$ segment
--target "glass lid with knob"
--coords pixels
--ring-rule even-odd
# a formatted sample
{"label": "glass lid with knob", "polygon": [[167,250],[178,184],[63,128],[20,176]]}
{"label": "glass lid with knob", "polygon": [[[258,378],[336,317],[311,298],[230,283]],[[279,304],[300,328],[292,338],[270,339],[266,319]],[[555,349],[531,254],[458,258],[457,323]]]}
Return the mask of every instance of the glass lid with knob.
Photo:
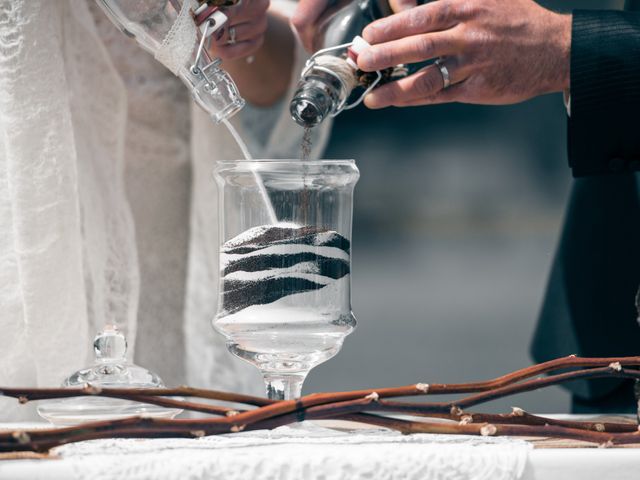
{"label": "glass lid with knob", "polygon": [[[113,325],[108,325],[95,338],[93,343],[95,356],[94,364],[75,372],[65,379],[61,386],[66,387],[125,388],[154,388],[165,387],[158,375],[144,368],[128,362],[126,358],[127,344],[125,336]],[[172,418],[181,413],[181,409],[169,408],[115,398],[83,396],[58,400],[42,401],[38,407],[38,414],[55,425],[72,425],[92,421],[117,419],[133,416],[150,416],[162,418]]]}

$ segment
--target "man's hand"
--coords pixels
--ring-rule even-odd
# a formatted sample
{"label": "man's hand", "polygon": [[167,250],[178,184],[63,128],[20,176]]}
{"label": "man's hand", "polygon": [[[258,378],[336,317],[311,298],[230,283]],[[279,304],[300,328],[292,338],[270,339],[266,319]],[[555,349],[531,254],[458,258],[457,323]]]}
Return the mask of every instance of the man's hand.
{"label": "man's hand", "polygon": [[271,0],[243,0],[240,5],[233,6],[222,9],[228,18],[228,22],[212,41],[211,48],[213,55],[225,60],[231,60],[250,56],[257,52],[263,44],[268,25],[267,12]]}
{"label": "man's hand", "polygon": [[[313,41],[317,31],[318,21],[324,12],[333,5],[344,3],[344,0],[300,0],[297,6],[296,11],[291,20],[293,26],[297,32],[306,50],[313,54],[314,50]],[[394,12],[400,12],[409,8],[413,7],[417,4],[417,0],[389,0],[389,4]]]}
{"label": "man's hand", "polygon": [[558,14],[542,8],[532,0],[438,0],[374,22],[364,30],[363,37],[374,46],[358,55],[358,66],[365,71],[374,71],[404,63],[415,63],[440,57],[450,76],[451,86],[445,90],[442,71],[435,65],[431,65],[408,77],[380,87],[367,96],[364,103],[371,108],[380,108],[388,106],[410,106],[452,102],[487,104],[508,104],[523,101],[538,95],[569,89],[569,77],[571,30],[571,16]]}

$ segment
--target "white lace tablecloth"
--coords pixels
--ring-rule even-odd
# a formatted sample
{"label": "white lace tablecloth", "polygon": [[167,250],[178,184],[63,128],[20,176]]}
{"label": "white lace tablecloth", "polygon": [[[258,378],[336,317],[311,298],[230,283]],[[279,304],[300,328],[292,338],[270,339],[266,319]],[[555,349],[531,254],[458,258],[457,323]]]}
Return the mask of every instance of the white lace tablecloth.
{"label": "white lace tablecloth", "polygon": [[312,424],[303,429],[284,427],[272,431],[249,432],[228,436],[207,437],[198,439],[100,440],[69,445],[55,449],[56,458],[44,460],[14,460],[0,461],[0,480],[77,479],[107,480],[178,479],[256,479],[312,479],[333,480],[344,479],[497,480],[518,479],[529,480],[606,479],[636,479],[640,477],[640,452],[635,449],[534,449],[528,442],[518,439],[419,434],[407,436],[380,429],[333,430]]}
{"label": "white lace tablecloth", "polygon": [[526,442],[518,440],[422,434],[407,436],[385,430],[373,429],[350,431],[329,429],[311,423],[303,428],[282,427],[273,431],[249,432],[227,436],[206,437],[198,439],[99,440],[64,446],[54,450],[59,459],[43,460],[13,460],[0,462],[0,479],[90,479],[95,480],[190,479],[243,479],[316,479],[321,480],[356,479],[424,479],[450,480],[465,479],[508,480],[521,478],[531,448]]}

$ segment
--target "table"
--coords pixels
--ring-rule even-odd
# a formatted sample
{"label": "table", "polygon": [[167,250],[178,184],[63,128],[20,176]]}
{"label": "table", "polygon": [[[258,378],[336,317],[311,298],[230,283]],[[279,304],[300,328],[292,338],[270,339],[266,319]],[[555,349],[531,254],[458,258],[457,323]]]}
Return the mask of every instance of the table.
{"label": "table", "polygon": [[[61,447],[55,450],[55,458],[43,460],[0,460],[0,480],[43,479],[158,479],[187,478],[191,480],[206,479],[359,479],[386,479],[499,480],[636,479],[640,477],[640,448],[550,448],[550,443],[507,438],[489,438],[443,435],[403,435],[375,428],[341,422],[312,422],[302,428],[282,427],[271,432],[245,432],[238,435],[211,437],[197,439],[101,440]],[[0,427],[15,429],[16,425],[5,425]],[[578,418],[564,415],[560,418]]]}

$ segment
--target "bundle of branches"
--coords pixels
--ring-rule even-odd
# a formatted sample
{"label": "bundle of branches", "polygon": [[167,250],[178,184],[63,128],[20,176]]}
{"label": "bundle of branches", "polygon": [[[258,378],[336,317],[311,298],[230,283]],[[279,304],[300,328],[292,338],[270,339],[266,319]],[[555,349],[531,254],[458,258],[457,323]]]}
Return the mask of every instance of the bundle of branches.
{"label": "bundle of branches", "polygon": [[[82,388],[0,388],[0,396],[16,398],[20,402],[84,396],[99,396],[123,399],[208,414],[204,419],[164,419],[141,417],[95,422],[64,428],[10,431],[0,433],[0,452],[43,452],[60,445],[92,439],[122,438],[197,437],[250,430],[269,429],[309,419],[341,419],[390,428],[405,433],[437,433],[494,436],[518,436],[569,439],[590,442],[603,446],[640,443],[640,434],[637,423],[614,423],[559,420],[537,416],[515,407],[511,413],[499,414],[475,413],[467,410],[492,400],[576,380],[588,380],[600,378],[621,378],[640,379],[640,357],[598,358],[584,358],[569,356],[529,367],[486,381],[459,384],[419,383],[409,386],[341,392],[312,394],[293,400],[274,401],[246,395],[185,387],[153,389],[102,389],[89,385]],[[459,394],[460,399],[444,402],[402,402],[392,398],[438,395],[439,394]],[[232,409],[219,403],[228,402],[245,405],[247,409]],[[410,419],[397,418],[399,414]]]}

